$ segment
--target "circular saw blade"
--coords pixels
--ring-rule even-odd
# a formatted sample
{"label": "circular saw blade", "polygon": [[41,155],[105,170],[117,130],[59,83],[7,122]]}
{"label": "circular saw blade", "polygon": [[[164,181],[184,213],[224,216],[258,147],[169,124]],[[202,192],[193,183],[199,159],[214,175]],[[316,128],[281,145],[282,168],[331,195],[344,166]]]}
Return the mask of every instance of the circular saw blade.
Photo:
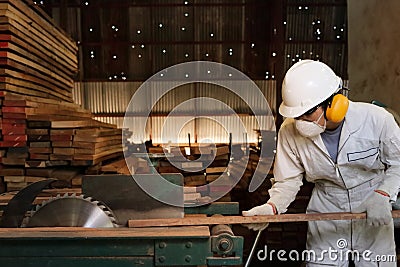
{"label": "circular saw blade", "polygon": [[65,195],[52,198],[36,206],[36,210],[32,211],[30,216],[26,218],[26,222],[22,225],[25,227],[83,227],[92,228],[117,227],[116,221],[111,211],[106,206],[95,200],[89,197],[85,197],[82,195],[77,196],[74,194],[70,195],[65,193]]}

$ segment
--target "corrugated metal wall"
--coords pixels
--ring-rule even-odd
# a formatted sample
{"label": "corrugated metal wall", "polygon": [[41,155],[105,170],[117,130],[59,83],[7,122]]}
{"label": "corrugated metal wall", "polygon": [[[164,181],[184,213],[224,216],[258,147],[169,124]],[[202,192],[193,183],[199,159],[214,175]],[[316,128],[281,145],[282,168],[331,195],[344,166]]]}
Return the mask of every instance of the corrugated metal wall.
{"label": "corrugated metal wall", "polygon": [[[179,63],[197,60],[220,62],[238,69],[255,81],[269,103],[272,111],[276,113],[277,94],[275,81],[283,76],[280,69],[284,71],[297,61],[301,59],[309,58],[322,60],[332,67],[340,77],[347,78],[347,5],[345,0],[285,0],[281,11],[276,11],[276,0],[193,0],[189,1],[171,0],[124,0],[118,1],[98,0],[78,2],[64,0],[62,9],[59,1],[53,0],[48,8],[55,18],[78,43],[80,48],[80,71],[74,93],[75,101],[93,112],[98,119],[122,127],[124,113],[132,96],[144,81],[158,71]],[[257,125],[247,105],[239,98],[228,92],[219,93],[212,84],[189,84],[169,92],[158,101],[152,109],[152,114],[147,122],[144,137],[134,131],[133,141],[142,141],[151,137],[154,142],[162,142],[162,130],[168,113],[181,103],[190,99],[204,96],[220,100],[231,107],[239,115],[248,134],[249,141],[255,141],[256,135],[252,132]],[[229,128],[239,127],[236,120],[218,117],[224,106],[216,104],[205,106],[210,114],[209,119],[189,120],[183,128],[175,129],[180,140],[187,141],[187,134],[191,134],[191,139],[201,140],[211,138],[216,141],[227,142],[226,130],[216,121],[220,120]],[[145,109],[146,102],[139,103],[130,111],[137,114],[129,118],[131,131],[137,128],[142,121],[139,116]],[[149,100],[159,92],[161,85],[154,85],[148,92]],[[257,106],[260,99],[250,98],[251,104]],[[238,131],[234,139],[244,138],[243,132]],[[262,125],[270,125],[270,118],[266,118]],[[277,32],[282,33],[282,39],[276,39]],[[282,12],[284,16],[276,16],[277,12]]]}
{"label": "corrugated metal wall", "polygon": [[287,5],[286,21],[284,22],[285,28],[285,70],[300,59],[304,59],[309,58],[323,61],[333,68],[336,73],[342,77],[347,78],[347,7],[346,3],[342,1],[320,0],[310,0],[306,1],[288,0]]}
{"label": "corrugated metal wall", "polygon": [[[147,122],[145,140],[141,139],[140,135],[136,133],[132,138],[134,142],[141,142],[151,138],[154,143],[177,140],[181,143],[188,142],[188,133],[191,137],[191,142],[197,141],[199,142],[212,141],[217,143],[229,141],[229,136],[231,132],[233,141],[242,142],[246,139],[250,142],[257,142],[257,135],[254,129],[258,129],[262,126],[263,130],[274,129],[273,116],[262,116],[259,123],[252,115],[248,105],[240,98],[227,90],[217,90],[216,85],[205,83],[192,83],[178,87],[164,95],[152,108],[152,113]],[[96,119],[109,123],[115,124],[119,127],[123,127],[124,116],[131,98],[142,83],[138,82],[85,82],[76,84],[73,93],[75,102],[92,111]],[[219,100],[227,105],[237,114],[244,127],[240,127],[238,119],[230,114],[222,114],[226,108],[224,104],[215,102],[203,104],[199,102],[202,112],[206,112],[207,116],[195,119],[191,116],[185,116],[185,114],[191,114],[192,108],[185,106],[179,110],[178,118],[170,118],[168,126],[164,125],[169,113],[188,99],[207,97]],[[275,81],[271,80],[254,81],[268,102],[272,112],[276,114],[276,90]],[[143,114],[148,107],[146,101],[129,106],[129,112],[133,114],[129,118],[130,131],[135,132],[135,127],[140,125]],[[154,96],[158,96],[161,88],[169,85],[160,83],[155,85],[149,93],[149,103],[153,101]],[[257,107],[260,100],[249,94],[249,105]],[[181,127],[178,122],[173,120],[187,121],[183,128],[175,128],[169,124]],[[169,129],[172,134],[162,133],[163,129]],[[173,136],[174,133],[179,133],[178,136]]]}

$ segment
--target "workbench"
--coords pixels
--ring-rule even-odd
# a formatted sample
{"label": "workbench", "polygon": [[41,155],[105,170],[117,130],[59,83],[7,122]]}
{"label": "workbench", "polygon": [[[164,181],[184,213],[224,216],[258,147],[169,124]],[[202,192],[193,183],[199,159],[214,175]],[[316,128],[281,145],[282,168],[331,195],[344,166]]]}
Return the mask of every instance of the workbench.
{"label": "workbench", "polygon": [[116,266],[120,267],[127,266],[160,266],[239,265],[242,261],[243,237],[233,237],[233,246],[229,251],[230,256],[223,257],[215,255],[215,245],[224,246],[225,242],[218,242],[218,237],[213,237],[208,226],[191,226],[189,227],[169,227],[143,228],[139,229],[131,228],[100,229],[68,227],[34,228],[0,228],[0,261],[2,267],[21,266],[55,266],[59,267],[70,266],[94,266],[98,267],[105,266]]}

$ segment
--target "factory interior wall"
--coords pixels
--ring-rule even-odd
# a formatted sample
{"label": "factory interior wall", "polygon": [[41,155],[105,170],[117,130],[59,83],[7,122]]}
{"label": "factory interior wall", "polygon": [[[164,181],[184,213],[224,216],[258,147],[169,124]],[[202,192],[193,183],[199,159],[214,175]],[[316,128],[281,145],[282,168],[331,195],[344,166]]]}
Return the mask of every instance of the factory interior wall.
{"label": "factory interior wall", "polygon": [[400,9],[400,1],[396,0],[365,0],[361,1],[357,0],[348,0],[348,50],[349,60],[348,71],[349,77],[350,99],[354,101],[361,101],[370,102],[373,100],[377,100],[383,103],[398,113],[400,113],[400,54],[398,50],[400,42],[400,32],[397,27],[400,23],[400,17],[398,13]]}

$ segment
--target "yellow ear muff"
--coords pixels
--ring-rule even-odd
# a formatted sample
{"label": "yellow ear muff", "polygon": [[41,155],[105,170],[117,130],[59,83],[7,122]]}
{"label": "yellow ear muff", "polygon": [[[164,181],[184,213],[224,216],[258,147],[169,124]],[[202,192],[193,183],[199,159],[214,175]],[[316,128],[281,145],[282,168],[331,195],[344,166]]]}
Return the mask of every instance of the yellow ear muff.
{"label": "yellow ear muff", "polygon": [[349,104],[349,101],[347,97],[341,94],[338,94],[333,97],[331,104],[327,107],[326,112],[326,118],[330,121],[337,123],[341,122],[344,118],[347,112]]}

